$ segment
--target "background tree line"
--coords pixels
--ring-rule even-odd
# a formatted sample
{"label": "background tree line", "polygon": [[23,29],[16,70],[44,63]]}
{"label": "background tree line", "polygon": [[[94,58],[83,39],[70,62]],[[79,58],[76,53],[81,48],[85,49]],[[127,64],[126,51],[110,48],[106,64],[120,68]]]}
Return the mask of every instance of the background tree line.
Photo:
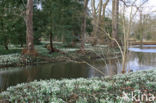
{"label": "background tree line", "polygon": [[[40,43],[40,39],[43,38],[50,41],[51,48],[51,52],[54,52],[53,41],[55,39],[62,41],[68,44],[69,44],[76,41],[76,40],[80,41],[82,30],[84,15],[83,13],[84,9],[84,2],[81,0],[33,0],[19,0],[15,1],[9,0],[2,0],[0,3],[1,7],[0,9],[1,13],[0,14],[1,18],[0,23],[1,24],[0,29],[0,42],[7,50],[8,48],[8,44],[20,44],[23,48],[23,46],[27,41],[26,49],[31,48],[29,49],[34,49],[33,44],[33,43],[37,44]],[[86,18],[87,23],[86,28],[87,32],[89,33],[92,31],[91,18],[90,19],[88,15]],[[41,5],[40,9],[38,6]]]}
{"label": "background tree line", "polygon": [[[88,36],[94,38],[90,41],[94,46],[98,43],[102,43],[111,44],[111,46],[115,46],[117,44],[113,41],[111,41],[108,37],[105,32],[111,34],[111,37],[114,38],[122,44],[124,32],[121,23],[121,14],[119,11],[119,4],[127,1],[117,0],[97,0],[99,1],[93,0],[15,0],[17,1],[9,0],[1,0],[0,3],[0,44],[4,46],[7,50],[9,44],[19,44],[22,48],[26,44],[25,48],[25,52],[29,54],[34,50],[34,44],[39,44],[41,39],[49,40],[50,46],[50,53],[57,51],[58,50],[54,48],[53,43],[54,40],[61,41],[68,45],[74,46],[75,42],[78,41],[81,43],[80,49],[84,52],[84,46],[87,39],[88,42]],[[140,20],[133,23],[137,28],[134,28],[130,34],[134,34],[130,37],[137,39],[141,39],[141,29],[145,29],[144,28],[149,30],[144,35],[145,38],[149,39],[153,37],[155,32],[152,28],[154,27],[150,25],[154,19],[149,16],[144,16],[143,19],[144,20],[143,25],[146,25],[146,27],[142,25],[140,29]],[[111,17],[106,13],[106,8],[110,2],[112,2]],[[129,23],[128,19],[126,22]]]}

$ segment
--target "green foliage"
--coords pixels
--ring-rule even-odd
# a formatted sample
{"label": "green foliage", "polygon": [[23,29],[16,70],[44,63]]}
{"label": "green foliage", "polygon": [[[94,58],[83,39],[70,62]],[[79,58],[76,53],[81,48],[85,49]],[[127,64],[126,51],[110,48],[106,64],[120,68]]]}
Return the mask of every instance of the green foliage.
{"label": "green foliage", "polygon": [[[0,2],[1,7],[0,10],[1,14],[0,12],[0,18],[1,16],[0,21],[0,44],[5,45],[9,45],[7,44],[11,41],[15,41],[16,40],[11,39],[15,37],[15,29],[17,29],[16,26],[20,24],[17,23],[20,17],[20,16],[16,14],[19,13],[20,9],[15,8],[15,4],[17,7],[17,5],[14,1],[6,0],[2,0],[4,1]],[[20,27],[19,29],[21,29]]]}
{"label": "green foliage", "polygon": [[[74,40],[79,40],[80,38],[82,22],[83,14],[82,15],[83,9],[83,0],[34,0],[34,8],[33,21],[34,41],[35,45],[40,43],[40,38],[48,38],[49,41],[49,34],[53,32],[53,40],[60,40],[66,42],[67,44],[72,42]],[[2,0],[0,3],[0,45],[2,45],[6,47],[10,44],[19,44],[22,46],[25,44],[26,40],[26,27],[24,19],[25,19],[25,13],[27,0],[18,0],[14,1],[10,0]],[[87,21],[87,31],[89,34],[92,30],[91,20],[88,16]],[[41,9],[40,9],[36,6],[41,5]]]}
{"label": "green foliage", "polygon": [[[24,12],[25,12],[26,0],[22,1],[24,0],[15,0],[17,1],[11,0],[2,0],[0,3],[0,45],[7,46],[10,44],[20,44],[22,46],[25,44],[26,40],[26,25],[24,19],[25,19]],[[35,35],[34,42],[36,43],[40,42],[39,41],[40,36],[39,35]],[[40,17],[35,17],[38,18]],[[37,22],[36,20],[35,22]],[[35,10],[35,7],[34,8]],[[36,34],[36,31],[35,32]]]}
{"label": "green foliage", "polygon": [[[40,17],[42,18],[40,22],[45,25],[44,26],[44,28],[42,24],[43,29],[42,34],[46,34],[49,35],[51,31],[53,33],[53,37],[64,41],[68,43],[70,43],[73,39],[77,39],[80,35],[81,31],[82,20],[83,4],[78,1],[74,0],[42,0],[42,10],[40,12],[42,16]],[[90,22],[89,18],[87,22],[89,25],[87,29],[90,33],[91,31],[91,26],[90,28],[91,22],[90,24],[91,20]]]}
{"label": "green foliage", "polygon": [[26,40],[26,28],[25,23],[23,18],[18,18],[14,24],[14,30],[12,34],[13,35],[10,40],[10,43],[15,44],[20,44],[21,46],[25,44]]}
{"label": "green foliage", "polygon": [[156,79],[156,71],[154,70],[150,70],[148,71],[144,71],[133,73],[125,74],[121,74],[111,77],[100,78],[82,79],[84,78],[74,79],[70,80],[66,79],[60,81],[52,79],[51,80],[47,80],[35,81],[30,83],[22,84],[16,85],[18,86],[8,88],[7,91],[1,93],[0,96],[4,99],[8,100],[11,102],[36,102],[41,103],[45,102],[62,103],[70,102],[77,103],[128,103],[132,103],[132,101],[127,101],[122,98],[123,94],[122,96],[123,91],[127,93],[133,92],[140,91],[143,93],[147,93],[150,92],[150,93],[155,95],[156,93],[156,85],[155,87]]}
{"label": "green foliage", "polygon": [[86,32],[88,32],[89,36],[93,30],[93,25],[91,24],[92,20],[89,16],[86,20]]}

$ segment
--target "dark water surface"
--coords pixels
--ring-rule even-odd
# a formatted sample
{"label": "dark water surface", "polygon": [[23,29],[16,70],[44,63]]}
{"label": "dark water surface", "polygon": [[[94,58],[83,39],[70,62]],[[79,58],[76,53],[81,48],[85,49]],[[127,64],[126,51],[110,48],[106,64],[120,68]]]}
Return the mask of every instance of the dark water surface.
{"label": "dark water surface", "polygon": [[[44,80],[52,78],[54,79],[73,78],[78,78],[80,77],[89,78],[97,76],[100,77],[98,76],[114,75],[121,72],[121,63],[120,59],[112,59],[104,60],[106,59],[103,59],[99,60],[91,61],[90,63],[99,70],[103,72],[106,75],[101,74],[91,67],[85,64],[73,63],[57,63],[45,64],[33,65],[35,66],[20,67],[12,68],[0,69],[0,90],[5,90],[7,87],[16,85],[19,83],[23,83],[32,81],[37,80]],[[141,49],[136,47],[134,48],[130,48],[130,52],[131,51],[128,57],[127,67],[127,71],[132,70],[135,72],[136,71],[150,69],[156,69],[156,49],[151,48],[153,49],[151,50],[155,52],[147,52],[147,48],[143,49]],[[150,51],[149,48],[148,51]]]}

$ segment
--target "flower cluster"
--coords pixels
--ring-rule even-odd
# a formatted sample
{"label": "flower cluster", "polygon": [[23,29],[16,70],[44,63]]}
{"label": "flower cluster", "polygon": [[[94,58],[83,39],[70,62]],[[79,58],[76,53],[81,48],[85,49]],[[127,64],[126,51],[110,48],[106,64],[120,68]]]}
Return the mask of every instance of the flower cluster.
{"label": "flower cluster", "polygon": [[20,60],[21,54],[16,54],[18,53],[14,54],[2,55],[0,55],[0,65],[5,65],[16,64],[20,62]]}
{"label": "flower cluster", "polygon": [[54,79],[48,80],[35,81],[30,83],[20,84],[14,87],[11,87],[6,90],[8,91],[3,92],[0,94],[0,98],[9,100],[11,102],[21,102],[42,103],[48,102],[55,103],[115,103],[132,103],[133,101],[127,102],[129,101],[123,101],[122,96],[123,91],[126,93],[134,91],[139,91],[143,93],[149,93],[156,95],[156,70],[149,70],[147,71],[143,71],[134,73],[122,74],[117,75],[112,77],[92,78],[88,79],[81,78],[77,79],[71,79],[55,80]]}

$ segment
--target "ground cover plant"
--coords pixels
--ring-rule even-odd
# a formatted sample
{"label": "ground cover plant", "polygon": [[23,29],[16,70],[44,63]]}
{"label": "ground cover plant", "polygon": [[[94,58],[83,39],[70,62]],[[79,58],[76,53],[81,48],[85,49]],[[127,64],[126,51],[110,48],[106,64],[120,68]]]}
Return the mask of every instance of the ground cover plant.
{"label": "ground cover plant", "polygon": [[[60,80],[62,81],[52,79],[50,80],[45,80],[30,82],[32,83],[18,84],[17,86],[8,88],[7,91],[1,93],[0,95],[0,99],[2,100],[9,101],[12,103],[19,103],[17,102],[24,103],[49,103],[47,102],[56,103],[124,103],[141,102],[145,102],[146,100],[145,98],[144,100],[137,98],[140,92],[142,94],[147,94],[149,99],[151,94],[155,96],[156,96],[156,70],[149,70],[147,71],[142,71],[134,73],[122,74],[116,75],[112,77],[93,78],[87,79],[80,78],[78,79],[74,79],[68,80],[70,79],[66,79]],[[131,98],[131,94],[128,95],[129,99],[125,99],[124,96],[123,92],[125,93],[129,93],[133,92],[136,93],[136,97],[133,101]]]}
{"label": "ground cover plant", "polygon": [[[9,45],[9,49],[10,48],[6,53],[5,51],[1,52],[1,48],[2,48],[0,45],[0,67],[20,66],[22,66],[26,65],[43,63],[56,62],[65,61],[76,60],[80,61],[80,59],[85,59],[83,60],[89,59],[93,59],[106,57],[114,55],[117,55],[118,51],[119,50],[113,49],[107,50],[107,45],[101,45],[93,46],[90,44],[86,44],[85,48],[86,50],[84,54],[83,53],[79,53],[79,48],[77,47],[67,47],[61,42],[54,42],[54,47],[55,47],[59,48],[60,52],[57,52],[50,54],[48,48],[46,47],[50,44],[47,42],[41,42],[41,44],[40,45],[36,45],[35,48],[37,51],[38,55],[36,56],[34,56],[22,55],[21,51],[22,51],[20,46],[16,45]],[[114,52],[116,51],[117,53]],[[79,43],[78,45],[80,45]],[[17,52],[18,51],[20,52]]]}

